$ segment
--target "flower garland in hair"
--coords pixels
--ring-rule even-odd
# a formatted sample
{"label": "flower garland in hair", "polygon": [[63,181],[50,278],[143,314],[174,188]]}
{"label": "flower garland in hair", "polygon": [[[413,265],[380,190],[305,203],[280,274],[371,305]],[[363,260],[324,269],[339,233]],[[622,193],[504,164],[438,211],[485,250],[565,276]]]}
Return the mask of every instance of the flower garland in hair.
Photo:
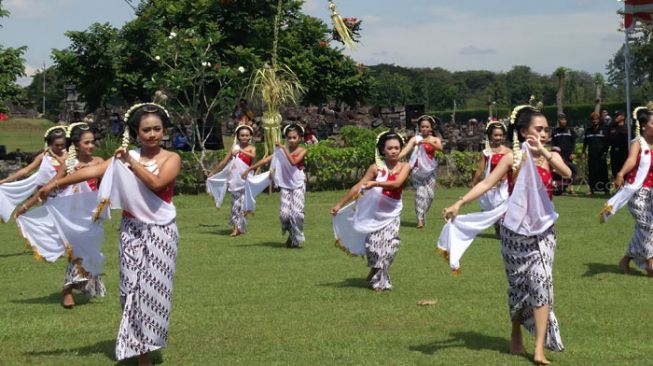
{"label": "flower garland in hair", "polygon": [[128,109],[124,115],[123,120],[125,124],[121,146],[125,150],[127,150],[129,143],[130,139],[129,132],[129,126],[128,122],[130,117],[133,112],[142,107],[149,106],[153,106],[158,108],[162,110],[170,120],[170,115],[168,111],[161,105],[156,103],[148,102],[146,103],[141,103],[135,104]]}
{"label": "flower garland in hair", "polygon": [[635,122],[635,138],[640,138],[641,134],[640,130],[641,128],[637,114],[642,110],[645,110],[650,112],[650,109],[647,104],[647,106],[640,106],[634,109],[633,114]]}
{"label": "flower garland in hair", "polygon": [[484,154],[490,156],[491,154],[491,148],[489,138],[487,132],[492,128],[497,127],[501,128],[504,132],[505,133],[506,132],[506,128],[505,124],[499,121],[491,121],[491,122],[487,124],[485,131],[486,139],[485,137],[485,141]]}
{"label": "flower garland in hair", "polygon": [[234,134],[234,138],[232,146],[232,151],[239,150],[240,150],[240,144],[239,146],[238,136],[239,130],[244,128],[249,130],[252,137],[254,133],[253,127],[249,126],[250,125],[241,124],[235,128]]}
{"label": "flower garland in hair", "polygon": [[529,104],[525,105],[520,105],[514,108],[511,114],[510,119],[510,123],[513,127],[513,171],[517,171],[521,163],[522,158],[521,149],[518,136],[518,132],[514,125],[515,125],[517,117],[520,111],[525,108],[534,108]]}
{"label": "flower garland in hair", "polygon": [[292,127],[290,126],[295,126],[299,129],[300,129],[302,135],[304,135],[305,131],[305,129],[299,124],[295,123],[291,123],[284,127],[282,131],[283,136],[285,136],[288,128]]}
{"label": "flower garland in hair", "polygon": [[170,118],[170,115],[168,111],[161,105],[156,103],[148,102],[146,103],[141,103],[135,104],[128,109],[123,118],[124,122],[127,123],[132,113],[136,110],[147,105],[156,107],[160,109],[165,113],[168,118]]}
{"label": "flower garland in hair", "polygon": [[[68,157],[66,161],[67,170],[67,174],[73,174],[75,166],[75,162],[77,158],[77,152],[74,143],[71,143],[68,150]],[[83,122],[76,122],[69,125],[66,131],[66,139],[71,139],[72,130],[76,127],[81,126],[85,126],[85,128],[82,127],[83,130],[88,130],[89,128],[87,123]]]}
{"label": "flower garland in hair", "polygon": [[65,137],[67,131],[65,126],[54,126],[45,131],[44,136],[45,143],[43,148],[47,150],[49,145],[48,144],[47,139],[49,134],[54,131],[57,130],[61,130],[63,134],[62,133],[63,136],[61,137]]}
{"label": "flower garland in hair", "polygon": [[[387,166],[380,153],[378,145],[382,137],[390,133],[391,133],[395,132],[392,130],[386,130],[388,131],[384,131],[377,135],[375,143],[375,166],[376,164],[378,170],[388,170]],[[404,143],[405,145],[405,139],[400,134],[396,133],[399,138],[401,139],[403,145]]]}

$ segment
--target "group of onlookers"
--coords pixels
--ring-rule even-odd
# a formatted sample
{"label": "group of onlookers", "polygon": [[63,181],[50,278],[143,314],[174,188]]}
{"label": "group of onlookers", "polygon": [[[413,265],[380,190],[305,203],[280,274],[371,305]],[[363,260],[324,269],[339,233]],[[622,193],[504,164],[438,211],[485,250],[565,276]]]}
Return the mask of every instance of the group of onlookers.
{"label": "group of onlookers", "polygon": [[613,180],[628,156],[628,128],[625,122],[625,114],[620,111],[615,112],[613,119],[609,114],[607,110],[603,110],[600,115],[597,111],[590,114],[591,125],[584,130],[583,145],[580,157],[576,157],[576,149],[577,135],[574,129],[568,126],[567,116],[563,113],[558,114],[557,127],[553,130],[551,143],[554,150],[558,151],[572,171],[573,175],[571,180],[560,180],[558,187],[558,193],[566,191],[575,195],[573,182],[577,171],[578,158],[587,164],[587,183],[589,187],[588,196],[602,191],[606,195],[610,193],[610,181],[608,171],[608,157]]}

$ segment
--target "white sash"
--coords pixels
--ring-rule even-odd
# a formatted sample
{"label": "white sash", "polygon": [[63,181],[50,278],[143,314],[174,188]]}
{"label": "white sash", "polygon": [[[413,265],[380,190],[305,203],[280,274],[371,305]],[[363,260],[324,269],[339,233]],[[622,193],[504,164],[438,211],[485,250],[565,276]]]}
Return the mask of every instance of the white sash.
{"label": "white sash", "polygon": [[15,210],[16,206],[28,199],[37,188],[46,184],[56,175],[56,171],[53,166],[50,160],[51,158],[48,154],[44,154],[42,161],[37,172],[29,177],[21,180],[2,184],[0,186],[0,220],[6,222],[10,220],[12,212]]}
{"label": "white sash", "polygon": [[548,196],[547,191],[538,172],[535,164],[530,154],[527,143],[522,144],[522,153],[526,155],[522,162],[520,171],[516,180],[513,191],[508,200],[508,205],[507,212],[504,218],[503,225],[514,232],[526,236],[532,236],[541,234],[545,231],[554,223],[558,216],[551,201]]}
{"label": "white sash", "polygon": [[271,173],[269,171],[257,175],[248,177],[245,184],[244,210],[246,213],[255,212],[256,208],[256,197],[266,189],[270,184],[270,177]]}
{"label": "white sash", "polygon": [[[493,187],[479,198],[479,205],[482,211],[490,211],[499,206],[508,199],[509,195],[508,188],[508,183],[507,179],[503,179],[497,186]],[[492,154],[487,154],[483,152],[487,159],[486,165],[485,176],[486,178],[491,172],[491,160]]]}
{"label": "white sash", "polygon": [[461,258],[478,234],[494,225],[506,212],[508,205],[506,201],[491,210],[487,211],[472,213],[464,215],[460,215],[449,221],[445,224],[440,234],[437,244],[437,252],[447,259],[448,259],[450,267],[456,274],[459,273],[460,264],[459,263]]}
{"label": "white sash", "polygon": [[[227,190],[231,192],[238,192],[244,190],[246,181],[242,177],[242,175],[249,166],[239,158],[235,157],[230,160],[224,169],[208,178],[206,183],[207,191],[213,198],[217,208],[220,208]],[[253,173],[250,172],[248,176],[253,176]]]}
{"label": "white sash", "polygon": [[472,242],[479,233],[492,226],[503,216],[504,218],[503,225],[509,229],[519,234],[529,236],[541,234],[554,223],[558,216],[548,195],[525,142],[522,146],[522,153],[527,155],[522,162],[520,171],[517,178],[513,192],[506,201],[488,211],[462,215],[448,221],[442,229],[438,242],[437,251],[447,259],[451,268],[455,274],[459,273],[460,267],[459,261]]}
{"label": "white sash", "polygon": [[270,171],[274,172],[273,180],[274,179],[275,186],[287,189],[297,189],[304,185],[305,181],[305,175],[303,171],[296,166],[293,166],[288,159],[288,158],[282,148],[276,147],[274,151],[272,160],[270,166]]}
{"label": "white sash", "polygon": [[166,202],[160,198],[153,192],[119,159],[112,158],[104,175],[98,191],[98,197],[99,203],[96,211],[96,215],[104,210],[108,202],[111,209],[122,209],[127,211],[140,221],[147,224],[167,225],[176,218],[176,211],[175,206],[171,203]]}
{"label": "white sash", "polygon": [[635,141],[639,141],[640,147],[640,159],[638,169],[634,180],[632,184],[627,183],[613,196],[605,203],[600,215],[600,222],[604,223],[629,201],[633,194],[641,188],[649,171],[651,163],[651,151],[647,142],[640,136],[638,140],[632,140]]}
{"label": "white sash", "polygon": [[[352,255],[361,255],[365,254],[365,239],[368,234],[379,230],[390,224],[396,218],[401,215],[402,205],[402,200],[391,198],[383,194],[383,187],[374,187],[369,189],[362,191],[358,199],[340,210],[333,218],[333,227],[337,245]],[[383,175],[379,171],[376,181],[382,182],[387,180],[389,173]]]}
{"label": "white sash", "polygon": [[33,209],[18,217],[16,221],[24,238],[30,243],[38,258],[42,258],[49,262],[53,262],[67,253],[71,249],[73,258],[80,258],[82,267],[92,275],[98,275],[102,273],[104,258],[102,251],[104,236],[102,222],[93,222],[92,214],[97,202],[97,192],[86,192],[72,195],[60,196],[49,199],[43,206]]}
{"label": "white sash", "polygon": [[424,139],[421,135],[417,135],[415,138],[416,145],[412,153],[409,162],[409,166],[413,169],[417,163],[417,169],[412,170],[412,174],[420,178],[425,178],[432,174],[436,170],[437,166],[437,161],[435,158],[431,159],[425,149],[424,144],[417,144]]}

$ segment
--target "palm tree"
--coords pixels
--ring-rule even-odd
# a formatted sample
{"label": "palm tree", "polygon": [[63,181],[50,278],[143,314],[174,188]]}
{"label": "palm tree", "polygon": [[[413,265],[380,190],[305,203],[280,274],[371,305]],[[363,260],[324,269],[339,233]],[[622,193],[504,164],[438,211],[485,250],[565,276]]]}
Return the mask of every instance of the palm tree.
{"label": "palm tree", "polygon": [[602,74],[598,73],[596,73],[595,75],[594,73],[595,97],[595,105],[594,112],[599,113],[601,108],[602,96],[602,89],[605,82],[605,80]]}
{"label": "palm tree", "polygon": [[569,69],[563,67],[559,67],[554,71],[554,75],[558,78],[558,90],[556,94],[557,113],[560,114],[564,111],[563,107],[565,91],[566,78],[568,73]]}

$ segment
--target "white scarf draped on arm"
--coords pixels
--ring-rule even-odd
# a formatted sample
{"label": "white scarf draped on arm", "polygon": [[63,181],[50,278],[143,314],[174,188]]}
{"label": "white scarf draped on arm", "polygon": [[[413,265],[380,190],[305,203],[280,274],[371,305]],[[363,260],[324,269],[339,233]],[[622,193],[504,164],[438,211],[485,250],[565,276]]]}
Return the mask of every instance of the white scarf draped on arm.
{"label": "white scarf draped on arm", "polygon": [[17,218],[17,224],[23,236],[33,248],[36,257],[52,263],[65,254],[81,260],[81,265],[85,271],[95,276],[102,273],[104,258],[102,247],[104,240],[104,233],[102,223],[92,221],[92,214],[97,202],[97,192],[86,192],[69,195],[59,196],[49,199],[43,206],[30,210]]}
{"label": "white scarf draped on arm", "polygon": [[[231,192],[238,192],[244,190],[247,181],[241,177],[248,167],[249,166],[238,157],[234,157],[227,164],[224,169],[208,178],[206,183],[207,187],[207,191],[213,198],[217,208],[220,208],[223,202],[227,190]],[[252,177],[254,173],[250,173],[247,177]]]}
{"label": "white scarf draped on arm", "polygon": [[525,157],[522,162],[520,171],[517,177],[513,191],[509,198],[500,205],[489,211],[481,212],[458,216],[445,224],[439,237],[437,251],[447,259],[454,274],[460,273],[460,260],[477,235],[493,225],[503,216],[503,226],[521,235],[532,236],[540,234],[546,230],[554,223],[558,216],[544,186],[526,143],[524,143],[521,150]]}
{"label": "white scarf draped on arm", "polygon": [[245,197],[244,208],[247,213],[254,212],[256,208],[256,197],[267,188],[272,180],[277,187],[288,189],[296,189],[302,187],[305,183],[305,175],[303,171],[296,166],[293,166],[288,159],[283,149],[276,147],[273,153],[269,171],[258,175],[247,178],[245,185]]}
{"label": "white scarf draped on arm", "polygon": [[[417,135],[415,138],[416,145],[412,153],[409,161],[409,165],[412,169],[412,174],[420,178],[425,178],[433,174],[437,167],[437,161],[435,158],[431,159],[425,149],[424,144],[417,144],[424,139],[421,135]],[[417,168],[413,169],[416,165],[417,163]]]}
{"label": "white scarf draped on arm", "polygon": [[127,211],[140,221],[147,224],[167,225],[176,218],[176,210],[174,205],[161,199],[144,184],[123,162],[113,157],[104,175],[98,191],[98,197],[99,203],[95,213],[100,214],[108,203],[111,209],[121,209]]}
{"label": "white scarf draped on arm", "polygon": [[[351,255],[365,255],[365,240],[368,234],[379,230],[388,225],[401,214],[402,206],[402,200],[389,197],[383,194],[383,188],[379,187],[374,187],[369,189],[362,191],[356,200],[342,208],[333,218],[333,228],[336,241],[336,245]],[[386,181],[389,174],[377,174],[377,181],[381,182]]]}
{"label": "white scarf draped on arm", "polygon": [[[508,189],[508,183],[507,179],[503,179],[499,184],[493,187],[479,198],[479,205],[482,211],[491,211],[500,205],[507,200],[509,196]],[[486,162],[485,177],[489,176],[491,172],[491,161],[492,155],[491,153],[487,154],[484,152],[487,160]]]}
{"label": "white scarf draped on arm", "polygon": [[634,180],[632,184],[627,183],[613,196],[605,203],[601,212],[600,213],[600,222],[604,223],[629,201],[633,194],[639,190],[642,186],[649,171],[651,163],[651,151],[648,144],[643,137],[639,137],[639,139],[634,141],[638,141],[640,145],[640,159],[638,169]]}
{"label": "white scarf draped on arm", "polygon": [[46,184],[57,174],[51,162],[51,157],[46,153],[43,157],[41,163],[37,172],[29,177],[21,180],[2,184],[0,186],[0,219],[4,222],[9,221],[12,213],[18,205],[30,197],[38,187]]}

